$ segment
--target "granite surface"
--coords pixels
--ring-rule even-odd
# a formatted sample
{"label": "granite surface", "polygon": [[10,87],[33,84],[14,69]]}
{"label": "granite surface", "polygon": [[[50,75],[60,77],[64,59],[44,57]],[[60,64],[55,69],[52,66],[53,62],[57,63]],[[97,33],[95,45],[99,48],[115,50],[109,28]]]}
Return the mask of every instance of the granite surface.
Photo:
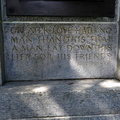
{"label": "granite surface", "polygon": [[[102,80],[104,79],[96,80],[82,80],[84,81],[76,80],[66,80],[60,81],[55,78],[61,79],[63,78],[67,79],[69,78],[73,79],[92,77],[106,78],[115,77],[116,69],[116,57],[117,46],[118,27],[117,22],[119,21],[118,4],[118,0],[116,0],[116,13],[115,18],[90,18],[68,17],[25,17],[21,16],[15,17],[8,17],[6,14],[6,0],[2,0],[2,19],[4,27],[4,33],[5,61],[6,79],[7,81],[18,80],[36,80],[55,79],[50,81],[28,82],[9,82],[4,85],[0,87],[0,120],[44,120],[120,120],[120,82],[116,80]],[[87,48],[82,46],[81,47],[80,51],[74,50],[77,49],[70,46],[79,45],[82,43],[84,45],[89,45]],[[83,60],[78,60],[76,63],[74,55],[78,53],[82,55],[80,56]],[[85,26],[95,28],[96,32],[92,28],[92,33],[90,29],[81,29],[77,30],[77,35],[75,29],[80,27],[83,28],[87,28]],[[37,46],[38,41],[42,41],[44,43],[42,44],[43,52],[39,45],[36,50],[34,47]],[[56,58],[53,60],[46,47],[46,46],[50,44],[50,53]],[[89,57],[90,61],[85,59],[83,54],[88,54],[90,53]],[[52,34],[53,38],[50,39],[51,34],[50,32],[54,26],[55,30]],[[39,28],[44,28],[47,27],[47,29],[44,29],[44,33],[41,34]],[[64,36],[67,35],[66,38],[59,42],[60,36]],[[65,46],[68,44],[70,48],[66,50],[66,47],[62,49],[61,45]],[[23,56],[23,54],[32,54],[31,58],[27,56]],[[91,49],[90,45],[97,46],[98,48]],[[45,55],[38,56],[41,52],[45,53]],[[94,55],[97,53],[101,54],[101,57]],[[62,24],[62,22],[73,22],[71,24],[67,23]],[[43,39],[43,34],[45,34],[47,38]],[[61,33],[61,27],[65,33]],[[104,45],[104,47],[100,49],[100,45]],[[50,22],[61,22],[54,24]],[[70,42],[63,41],[70,39]],[[28,44],[30,48],[25,48]],[[34,28],[36,28],[36,33],[34,32]],[[93,53],[96,60],[93,59]],[[55,57],[57,52],[58,58]],[[86,22],[87,21],[88,23],[80,23],[81,22]],[[72,57],[68,56],[72,53]],[[82,61],[82,65],[78,62]],[[71,32],[72,28],[75,30]],[[92,39],[89,38],[93,35]],[[48,40],[53,42],[49,43]],[[103,54],[106,54],[103,58]],[[0,79],[0,85],[2,82]],[[21,48],[22,44],[24,47]],[[59,41],[56,43],[57,39]],[[90,22],[95,22],[93,23],[89,23]],[[56,33],[56,36],[53,34]],[[33,57],[35,54],[35,58]]]}
{"label": "granite surface", "polygon": [[2,54],[3,52],[1,48],[2,48],[2,43],[1,45],[2,41],[1,43],[2,39],[2,30],[1,29],[2,25],[1,27],[2,24],[0,20],[0,85],[4,84],[3,83],[2,74],[2,68],[1,63],[2,65],[1,61],[2,63]]}
{"label": "granite surface", "polygon": [[[118,32],[119,30],[118,37],[118,44],[117,57],[117,67],[116,78],[119,79],[120,79],[120,22],[118,22],[119,29]],[[120,0],[119,2],[119,21],[120,19]]]}
{"label": "granite surface", "polygon": [[114,115],[103,115],[89,116],[78,116],[74,117],[76,116],[72,117],[68,116],[69,117],[58,117],[44,118],[36,118],[22,119],[9,119],[12,120],[119,120],[120,119],[120,115],[118,114]]}
{"label": "granite surface", "polygon": [[117,24],[115,23],[73,23],[69,24],[67,23],[61,24],[63,23],[4,23],[4,44],[5,68],[6,72],[5,75],[7,81],[18,80],[33,80],[64,79],[68,79],[91,78],[115,78],[117,55],[116,57],[117,45],[117,39],[118,31]]}
{"label": "granite surface", "polygon": [[[1,0],[0,2],[0,41],[2,41],[2,25],[1,20],[2,22],[1,13]],[[2,54],[1,47],[1,43],[0,46],[0,85],[2,85],[2,81],[3,82],[2,80],[1,69],[1,52]]]}
{"label": "granite surface", "polygon": [[[53,117],[49,118],[36,118],[22,119],[13,119],[14,120],[119,120],[120,119],[120,115],[118,114],[114,115],[104,115],[90,116],[80,116],[74,117],[76,116],[72,117],[54,117],[52,118]],[[12,119],[11,119],[11,120],[12,120]]]}
{"label": "granite surface", "polygon": [[2,24],[2,18],[1,13],[2,15],[1,6],[1,0],[0,3],[0,85],[4,85],[3,84],[5,81],[4,76],[3,78],[4,74],[4,66],[3,53],[4,55],[3,48],[3,37]]}
{"label": "granite surface", "polygon": [[[0,118],[1,120],[14,119],[26,119],[39,118],[48,117],[53,120],[55,120],[50,117],[66,117],[68,116],[72,118],[70,120],[77,120],[77,116],[81,116],[88,117],[88,119],[86,118],[82,119],[82,118],[79,120],[94,120],[92,119],[99,120],[113,120],[119,120],[120,116],[115,114],[120,114],[120,82],[116,80],[112,79],[104,80],[106,79],[101,79],[97,80],[94,79],[90,80],[74,80],[54,81],[50,81],[28,82],[9,82],[4,85],[5,86],[0,87]],[[69,120],[69,119],[66,118],[65,120]],[[99,115],[103,115],[104,116],[99,116]],[[108,115],[111,114],[110,116]],[[92,118],[90,117],[93,116]]]}
{"label": "granite surface", "polygon": [[[36,16],[38,17],[28,16],[6,16],[6,0],[1,0],[2,4],[2,19],[4,26],[4,45],[5,53],[4,51],[5,59],[5,72],[6,72],[5,76],[7,81],[18,80],[33,80],[64,79],[95,78],[115,78],[116,66],[116,61],[117,37],[117,23],[119,20],[119,8],[118,4],[119,0],[116,0],[115,18],[108,18],[106,17],[102,18],[96,17],[98,18],[90,18],[84,17],[86,18],[76,17],[44,17]],[[62,42],[56,43],[53,41],[61,39],[70,39],[71,41],[66,43]],[[90,28],[84,30],[84,26],[87,26],[92,26],[92,30],[97,29],[99,30],[95,31],[90,32]],[[12,41],[25,41],[22,43],[9,43]],[[79,44],[78,42],[74,43],[76,39],[86,43]],[[45,28],[44,31],[46,33],[39,33],[41,28]],[[83,26],[82,30],[74,31],[76,29],[80,27],[78,26]],[[59,30],[53,33],[47,32],[53,30]],[[40,43],[38,46],[38,41],[45,41],[45,43]],[[93,47],[91,51],[91,46],[96,46],[100,48],[94,48]],[[69,33],[60,33],[61,31],[66,32],[66,31]],[[46,39],[54,42],[47,43],[48,41]],[[15,32],[13,27],[16,27],[16,32]],[[59,22],[60,23],[51,24],[55,22]],[[87,22],[85,25],[81,22]],[[74,50],[79,48],[83,50]],[[36,29],[36,33],[34,32],[34,28]],[[105,50],[99,50],[103,48]],[[89,24],[89,22],[94,22],[92,23]],[[41,51],[41,46],[43,47]],[[26,59],[29,60],[29,61],[24,60]],[[116,22],[116,24],[112,22]],[[99,47],[104,46],[101,48]],[[67,50],[66,48],[67,45]],[[110,65],[110,70],[109,68]]]}

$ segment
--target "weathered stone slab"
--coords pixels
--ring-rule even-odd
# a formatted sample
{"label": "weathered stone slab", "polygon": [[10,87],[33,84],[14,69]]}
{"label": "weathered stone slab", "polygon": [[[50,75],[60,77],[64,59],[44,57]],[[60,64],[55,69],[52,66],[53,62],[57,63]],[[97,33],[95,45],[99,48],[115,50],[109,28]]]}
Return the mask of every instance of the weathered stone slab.
{"label": "weathered stone slab", "polygon": [[39,23],[4,23],[4,45],[5,53],[4,51],[5,59],[6,81],[19,80],[34,80],[57,79],[63,79],[92,78],[114,78],[115,74],[116,59],[117,43],[117,24],[115,23],[77,23],[73,24],[67,23],[45,23],[47,24]]}
{"label": "weathered stone slab", "polygon": [[2,68],[1,63],[2,65],[1,61],[2,63],[2,52],[3,52],[1,48],[2,48],[2,43],[1,45],[2,41],[2,25],[0,20],[0,85],[4,84],[3,83],[2,74]]}
{"label": "weathered stone slab", "polygon": [[[118,54],[117,59],[117,67],[116,78],[120,80],[120,40],[118,42],[118,47],[117,56]],[[119,0],[118,5],[119,13],[118,11],[119,16],[118,23],[119,28],[118,31],[119,31],[118,35],[118,39],[120,39],[120,22],[119,23],[120,19],[120,2]]]}
{"label": "weathered stone slab", "polygon": [[[117,118],[114,120],[118,120],[119,116],[106,116],[106,119],[104,117],[100,116],[95,116],[97,115],[120,114],[120,82],[114,79],[109,79],[107,80],[101,79],[99,80],[75,80],[53,81],[49,81],[27,82],[9,82],[0,88],[0,120],[15,119],[19,119],[42,118],[40,119],[47,117],[52,120],[54,120],[53,117],[60,117],[71,116],[70,120],[77,120],[77,117],[74,118],[74,116],[86,116],[85,120],[94,120],[89,116],[94,116],[95,120],[106,120],[109,118],[108,120],[110,120],[113,118]],[[78,120],[83,118],[78,117]],[[87,115],[88,117],[90,119],[87,119]]]}
{"label": "weathered stone slab", "polygon": [[4,77],[3,72],[4,74],[4,66],[3,63],[4,65],[3,56],[3,37],[2,24],[2,17],[1,13],[2,15],[1,8],[1,0],[0,3],[0,85],[2,85],[5,81],[3,75]]}
{"label": "weathered stone slab", "polygon": [[10,99],[9,95],[1,94],[0,95],[0,120],[5,120],[11,117],[10,110],[10,101],[9,103]]}

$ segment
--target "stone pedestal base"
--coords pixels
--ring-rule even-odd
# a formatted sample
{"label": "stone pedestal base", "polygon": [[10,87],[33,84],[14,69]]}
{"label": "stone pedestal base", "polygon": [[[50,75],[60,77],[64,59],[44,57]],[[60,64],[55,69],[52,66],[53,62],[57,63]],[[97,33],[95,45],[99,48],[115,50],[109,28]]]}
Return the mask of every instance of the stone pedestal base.
{"label": "stone pedestal base", "polygon": [[[3,120],[11,119],[36,120],[45,120],[47,119],[54,120],[104,120],[108,119],[111,120],[114,118],[115,120],[119,120],[120,118],[120,86],[120,82],[116,80],[112,79],[102,80],[95,80],[91,79],[93,80],[74,80],[56,81],[24,82],[11,82],[7,83],[3,86],[0,87],[0,119]],[[34,118],[40,118],[38,119],[32,119]],[[84,117],[79,117],[82,116]]]}

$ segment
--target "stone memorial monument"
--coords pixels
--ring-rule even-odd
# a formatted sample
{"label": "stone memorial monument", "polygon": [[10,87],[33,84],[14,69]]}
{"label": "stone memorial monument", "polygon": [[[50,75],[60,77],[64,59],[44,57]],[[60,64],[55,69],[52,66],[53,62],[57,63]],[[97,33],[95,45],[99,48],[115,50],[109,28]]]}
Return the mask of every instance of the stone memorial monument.
{"label": "stone memorial monument", "polygon": [[[108,0],[100,1],[80,1],[72,2],[76,5],[71,5],[72,1],[65,2],[63,1],[46,1],[42,2],[37,0],[37,4],[44,6],[45,3],[45,8],[42,7],[36,8],[35,5],[37,6],[35,1],[23,0],[25,1],[13,0],[7,0],[7,7],[5,1],[2,1],[2,19],[3,35],[1,51],[2,59],[2,72],[4,73],[3,78],[1,76],[1,81],[37,80],[75,79],[88,78],[116,78],[117,71],[117,67],[118,41],[118,5],[115,0],[111,0],[107,6]],[[41,17],[44,16],[57,16],[55,10],[58,11],[58,15],[61,15],[61,17]],[[67,12],[62,12],[63,6],[60,5],[62,4],[68,5],[63,7],[68,10]],[[78,11],[76,15],[69,11],[70,9]],[[59,9],[54,7],[55,5],[59,5]],[[32,14],[30,9],[33,5]],[[76,8],[82,10],[82,12],[75,9]],[[80,17],[85,13],[84,17]],[[79,12],[79,17],[76,16]],[[78,5],[82,6],[84,7],[79,7]],[[31,14],[34,17],[30,17]],[[69,16],[75,16],[73,17],[67,17]],[[41,10],[40,15],[38,14]],[[114,7],[116,3],[116,8]],[[103,7],[103,10],[100,8]],[[94,18],[91,17],[94,16]]]}
{"label": "stone memorial monument", "polygon": [[[47,120],[43,117],[61,117],[61,118],[50,118],[50,120],[94,120],[90,117],[84,119],[78,116],[88,115],[113,114],[119,114],[120,108],[119,104],[120,98],[118,89],[114,88],[114,90],[99,87],[105,85],[104,83],[98,84],[104,79],[120,79],[120,53],[119,32],[120,0],[94,0],[66,1],[52,0],[54,1],[46,0],[0,0],[1,4],[0,21],[0,85],[2,85],[6,82],[10,83],[11,87],[7,85],[8,89],[4,86],[0,88],[0,119],[6,119],[10,118],[18,120],[18,119],[27,118],[25,120],[32,118],[37,118],[42,117],[38,120]],[[102,79],[94,83],[86,80],[86,79]],[[112,80],[110,82],[119,87],[119,82]],[[100,116],[95,118],[95,120],[105,120]],[[110,116],[106,116],[107,119],[112,120]],[[118,115],[115,120],[119,120],[120,116]],[[62,118],[65,116],[76,116],[74,117],[70,117]],[[80,79],[84,79],[83,81],[79,81]],[[75,84],[71,88],[71,84]],[[111,105],[108,101],[111,100]],[[4,104],[4,107],[1,105]]]}

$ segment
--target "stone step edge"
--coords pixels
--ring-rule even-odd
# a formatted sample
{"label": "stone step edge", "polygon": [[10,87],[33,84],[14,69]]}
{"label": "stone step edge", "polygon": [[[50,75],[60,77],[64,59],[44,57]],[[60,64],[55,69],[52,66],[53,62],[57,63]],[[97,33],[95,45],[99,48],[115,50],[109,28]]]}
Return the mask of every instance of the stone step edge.
{"label": "stone step edge", "polygon": [[9,120],[120,120],[120,114],[105,114],[103,115],[95,115],[81,116],[70,116],[56,117],[49,117],[35,118],[29,118],[15,119],[6,119]]}

